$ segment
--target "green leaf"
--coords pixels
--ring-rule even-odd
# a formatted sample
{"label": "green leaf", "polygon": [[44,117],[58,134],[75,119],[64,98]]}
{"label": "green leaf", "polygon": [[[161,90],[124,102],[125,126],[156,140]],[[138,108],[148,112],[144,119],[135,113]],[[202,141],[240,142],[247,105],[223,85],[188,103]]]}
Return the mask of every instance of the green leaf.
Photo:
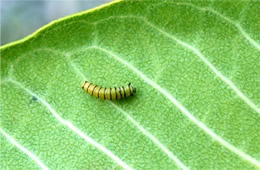
{"label": "green leaf", "polygon": [[[27,38],[1,47],[1,122],[0,126],[1,138],[1,169],[33,169],[37,168],[64,169],[187,169],[260,169],[260,108],[259,77],[260,37],[259,30],[260,6],[259,2],[242,1],[214,2],[128,1],[117,1],[103,7],[73,15],[49,24]],[[107,87],[121,86],[131,82],[137,89],[136,95],[120,101],[106,101],[87,95],[79,85],[86,80]]]}

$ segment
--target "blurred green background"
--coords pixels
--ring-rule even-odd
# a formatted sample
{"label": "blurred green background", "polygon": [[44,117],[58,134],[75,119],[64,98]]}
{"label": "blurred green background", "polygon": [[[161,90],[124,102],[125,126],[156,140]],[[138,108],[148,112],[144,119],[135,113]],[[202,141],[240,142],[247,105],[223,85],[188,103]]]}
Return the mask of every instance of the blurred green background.
{"label": "blurred green background", "polygon": [[1,0],[1,15],[0,19],[1,23],[1,45],[3,45],[22,38],[32,33],[41,27],[52,21],[57,19],[71,14],[89,9],[104,4],[113,0]]}

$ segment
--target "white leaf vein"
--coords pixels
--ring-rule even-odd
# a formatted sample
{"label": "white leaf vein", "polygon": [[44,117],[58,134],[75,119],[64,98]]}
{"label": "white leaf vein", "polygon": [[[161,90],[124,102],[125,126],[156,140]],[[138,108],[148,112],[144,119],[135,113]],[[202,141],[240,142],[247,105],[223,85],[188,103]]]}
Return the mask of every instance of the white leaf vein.
{"label": "white leaf vein", "polygon": [[159,3],[153,6],[160,6],[164,4],[180,5],[192,7],[193,8],[203,12],[204,11],[210,12],[211,13],[215,15],[224,21],[225,21],[231,25],[233,25],[244,38],[254,47],[259,51],[260,51],[260,47],[259,43],[252,38],[251,37],[242,27],[239,22],[233,20],[223,14],[222,14],[214,9],[209,7],[200,7],[194,4],[186,2],[162,2],[164,3]]}
{"label": "white leaf vein", "polygon": [[209,67],[211,71],[231,88],[248,106],[258,113],[260,113],[260,108],[257,107],[254,103],[229,79],[225,76],[208,60],[206,58],[200,51],[200,50],[185,42],[168,33],[162,29],[154,25],[150,22],[144,18],[135,16],[111,16],[107,18],[102,20],[97,21],[96,23],[98,23],[106,21],[113,19],[122,19],[131,18],[143,21],[147,25],[156,30],[163,35],[173,40],[185,48],[189,50],[199,57],[200,60],[203,61],[204,64]]}
{"label": "white leaf vein", "polygon": [[[177,156],[176,156],[164,145],[154,136],[149,132],[146,130],[135,120],[125,111],[112,102],[109,102],[112,106],[122,113],[135,127],[141,131],[142,134],[146,136],[159,148],[171,159],[181,168],[186,170],[189,168],[181,162]],[[83,81],[87,80],[87,76],[86,78],[84,75],[70,59],[69,61],[68,61],[73,69],[83,80]],[[88,46],[90,47],[85,48],[85,50],[93,48],[95,46]]]}
{"label": "white leaf vein", "polygon": [[195,117],[175,98],[166,90],[164,89],[158,84],[149,78],[130,63],[124,60],[120,57],[111,51],[101,47],[97,46],[93,46],[93,48],[95,48],[106,53],[113,58],[123,64],[142,78],[144,81],[162,94],[174,104],[187,118],[201,129],[208,135],[232,152],[236,154],[242,158],[246,160],[252,164],[258,167],[260,167],[260,162],[244,152],[234,146],[219,136],[212,130],[206,126],[203,122],[200,121]]}
{"label": "white leaf vein", "polygon": [[[140,76],[147,83],[160,92],[172,102],[185,115],[194,123],[200,128],[207,134],[231,151],[253,164],[259,167],[260,165],[259,161],[253,158],[229,143],[216,134],[209,128],[197,119],[176,99],[168,92],[150,79],[144,74],[132,65],[118,56],[113,52],[98,46],[88,47],[89,48],[95,48],[104,52],[108,54],[118,61],[126,65],[130,69]],[[109,16],[111,17],[97,21],[92,24],[97,24],[104,21],[116,18],[124,19],[127,18],[134,18],[145,22],[149,26],[165,36],[177,42],[177,43],[190,50],[198,56],[214,73],[232,89],[234,90],[239,97],[253,109],[258,113],[260,112],[260,109],[246,96],[235,86],[233,82],[223,75],[213,64],[209,62],[201,52],[196,48],[179,39],[160,28],[154,25],[150,22],[144,18],[135,16]],[[126,169],[131,169],[131,167],[126,164],[110,151],[100,144],[85,134],[68,121],[61,118],[51,106],[47,102],[25,87],[18,82],[13,80],[9,80],[24,90],[28,93],[37,97],[41,102],[53,115],[59,122],[65,125],[88,142],[106,154],[118,163],[118,164]],[[260,50],[260,45],[246,33],[239,23],[233,21],[227,17],[211,8],[207,8],[199,7],[195,5],[187,3],[177,3],[177,5],[186,5],[197,9],[203,11],[207,11],[211,12],[229,23],[235,26],[241,33],[256,49]],[[187,167],[163,145],[153,136],[140,125],[128,114],[123,110],[114,104],[111,104],[120,111],[140,130],[147,136],[170,157],[181,167],[184,169]],[[34,160],[38,165],[44,169],[48,169],[37,157],[17,142],[14,139],[1,129],[0,128],[0,132],[13,144]],[[78,69],[77,73],[82,77],[83,75]],[[77,70],[75,65],[71,64],[74,69]]]}
{"label": "white leaf vein", "polygon": [[16,147],[25,154],[33,160],[35,161],[38,166],[44,170],[48,170],[49,169],[36,155],[23,146],[11,136],[5,131],[1,128],[0,127],[0,132],[10,143]]}
{"label": "white leaf vein", "polygon": [[26,92],[31,95],[37,97],[41,104],[45,106],[60,123],[66,126],[75,133],[79,136],[102,152],[104,153],[118,164],[122,167],[129,170],[132,169],[131,167],[124,162],[111,151],[99,143],[95,141],[95,140],[88,136],[75,126],[70,122],[69,121],[64,119],[53,109],[51,105],[42,98],[27,88],[17,81],[12,79],[10,79],[6,80],[14,84],[25,91]]}

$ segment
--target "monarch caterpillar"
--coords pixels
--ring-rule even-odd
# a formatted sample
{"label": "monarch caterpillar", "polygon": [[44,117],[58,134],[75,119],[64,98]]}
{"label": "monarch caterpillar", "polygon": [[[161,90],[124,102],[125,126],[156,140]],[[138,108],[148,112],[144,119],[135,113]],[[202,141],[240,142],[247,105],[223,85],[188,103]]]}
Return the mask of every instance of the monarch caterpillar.
{"label": "monarch caterpillar", "polygon": [[133,87],[130,82],[127,86],[126,86],[110,88],[106,88],[96,85],[93,84],[87,81],[86,81],[82,84],[81,88],[89,94],[98,98],[110,100],[117,100],[128,97],[129,96],[133,96],[134,93],[136,93],[136,88]]}

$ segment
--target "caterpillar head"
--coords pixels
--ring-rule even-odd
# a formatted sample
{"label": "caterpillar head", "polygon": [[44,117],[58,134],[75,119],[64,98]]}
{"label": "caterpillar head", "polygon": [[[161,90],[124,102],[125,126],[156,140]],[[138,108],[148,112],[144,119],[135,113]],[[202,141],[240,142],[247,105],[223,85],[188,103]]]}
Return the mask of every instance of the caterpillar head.
{"label": "caterpillar head", "polygon": [[131,83],[128,84],[129,88],[133,89],[132,90],[132,95],[136,93],[136,88],[131,85]]}
{"label": "caterpillar head", "polygon": [[136,93],[136,89],[137,88],[133,87],[133,93]]}

